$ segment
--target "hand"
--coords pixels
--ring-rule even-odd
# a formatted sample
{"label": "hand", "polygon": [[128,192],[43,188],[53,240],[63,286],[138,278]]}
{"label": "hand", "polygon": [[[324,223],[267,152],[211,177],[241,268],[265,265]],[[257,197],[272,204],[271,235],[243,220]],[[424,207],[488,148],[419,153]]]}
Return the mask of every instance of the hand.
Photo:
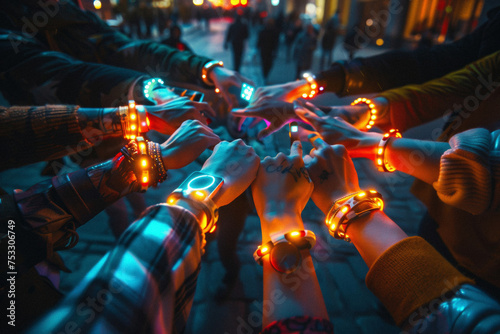
{"label": "hand", "polygon": [[238,87],[238,93],[240,90],[243,82],[247,82],[253,86],[255,85],[249,80],[245,78],[237,72],[226,68],[217,66],[212,69],[208,74],[209,78],[215,85],[215,87],[219,89],[222,96],[227,103],[230,110],[238,104],[238,98],[234,95],[228,92],[229,88],[236,86]]}
{"label": "hand", "polygon": [[[302,159],[302,147],[300,141],[295,141],[292,145],[289,157],[282,153],[273,158],[267,157],[262,161],[256,179],[252,185],[252,192],[256,209],[258,214],[261,219],[263,228],[263,236],[265,236],[265,229],[267,229],[267,223],[273,222],[274,227],[269,227],[270,231],[285,229],[291,226],[275,226],[280,224],[278,220],[284,216],[292,216],[299,217],[305,206],[313,190],[313,186],[307,170]],[[292,226],[296,228],[301,226]]]}
{"label": "hand", "polygon": [[299,80],[288,83],[279,85],[267,86],[261,87],[256,90],[250,102],[250,106],[259,105],[267,101],[276,100],[291,103],[296,99],[300,97],[304,94],[310,94],[310,89],[309,85],[306,80]]}
{"label": "hand", "polygon": [[203,166],[201,171],[205,173],[220,177],[224,179],[224,184],[213,199],[216,205],[221,206],[227,205],[246,190],[254,180],[259,166],[259,159],[252,147],[248,146],[240,139],[230,142],[224,141],[215,146],[214,151],[210,157]]}
{"label": "hand", "polygon": [[220,142],[220,138],[207,126],[196,120],[186,120],[181,125],[168,140],[161,145],[163,161],[167,169],[178,169],[187,165],[193,161],[206,149],[212,147]]}
{"label": "hand", "polygon": [[176,98],[157,106],[145,106],[150,122],[150,128],[164,134],[171,135],[186,120],[193,119],[197,120],[204,124],[207,124],[206,117],[201,113],[205,113],[214,117],[215,117],[215,113],[207,103],[194,102],[185,97],[178,97]]}
{"label": "hand", "polygon": [[380,134],[371,132],[364,132],[359,130],[339,117],[326,116],[322,111],[310,103],[297,101],[295,105],[295,113],[305,122],[311,125],[319,134],[323,140],[330,144],[339,144],[344,145],[352,157],[363,157],[373,159],[375,155],[375,151],[382,136]]}
{"label": "hand", "polygon": [[331,146],[319,137],[311,134],[310,140],[314,147],[309,156],[304,158],[310,176],[314,184],[314,190],[311,197],[315,204],[326,214],[335,200],[346,195],[353,193],[360,190],[357,174],[353,164],[344,146],[340,145]]}
{"label": "hand", "polygon": [[265,137],[275,132],[288,123],[295,121],[302,121],[302,119],[295,114],[293,104],[276,100],[269,100],[257,105],[243,109],[232,109],[231,114],[239,118],[238,127],[239,131],[246,117],[257,117],[249,126],[252,127],[262,120],[265,120],[267,127],[259,132],[258,137],[260,139]]}

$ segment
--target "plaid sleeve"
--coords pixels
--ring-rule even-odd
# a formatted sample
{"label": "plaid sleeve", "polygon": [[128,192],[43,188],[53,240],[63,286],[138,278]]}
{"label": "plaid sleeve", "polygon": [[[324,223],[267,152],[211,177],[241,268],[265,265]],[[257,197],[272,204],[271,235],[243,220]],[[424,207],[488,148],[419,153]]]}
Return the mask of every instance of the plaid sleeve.
{"label": "plaid sleeve", "polygon": [[156,205],[147,209],[140,219],[130,226],[122,236],[115,247],[90,271],[82,281],[64,300],[59,306],[47,315],[31,329],[29,333],[58,332],[70,329],[74,332],[95,333],[129,333],[162,332],[175,333],[182,332],[185,326],[193,298],[202,255],[202,233],[194,215],[179,206]]}

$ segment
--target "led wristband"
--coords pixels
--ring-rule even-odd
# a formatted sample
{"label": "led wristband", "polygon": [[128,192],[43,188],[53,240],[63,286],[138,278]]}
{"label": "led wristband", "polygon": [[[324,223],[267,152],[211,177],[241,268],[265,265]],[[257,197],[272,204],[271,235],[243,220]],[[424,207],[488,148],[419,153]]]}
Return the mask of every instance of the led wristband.
{"label": "led wristband", "polygon": [[279,233],[271,235],[271,240],[265,244],[259,246],[253,254],[254,259],[259,265],[263,265],[263,256],[270,255],[269,259],[272,267],[278,272],[289,273],[294,271],[299,266],[301,258],[300,250],[310,249],[316,244],[316,237],[313,231],[307,230],[296,230],[281,234]]}
{"label": "led wristband", "polygon": [[199,217],[197,217],[201,228],[204,233],[213,233],[216,229],[216,224],[218,220],[218,208],[212,199],[212,198],[218,191],[225,181],[221,178],[199,172],[194,172],[176,189],[171,193],[167,199],[167,204],[174,205],[181,199],[189,201],[192,205],[202,211],[204,213]]}
{"label": "led wristband", "polygon": [[336,200],[327,214],[325,222],[328,227],[329,232],[334,238],[344,240],[350,243],[350,239],[347,233],[347,229],[348,227],[354,219],[374,210],[383,210],[384,203],[381,194],[374,190],[367,191],[360,191]]}
{"label": "led wristband", "polygon": [[389,142],[391,138],[402,138],[401,133],[396,129],[391,129],[389,132],[384,134],[378,145],[376,154],[376,158],[375,162],[378,170],[382,172],[395,172],[396,168],[389,164],[385,156],[386,149]]}
{"label": "led wristband", "polygon": [[324,91],[324,87],[319,85],[317,81],[315,76],[311,73],[305,73],[304,72],[303,77],[307,82],[309,86],[310,90],[309,94],[305,93],[301,96],[304,98],[312,98],[317,94],[321,93]]}
{"label": "led wristband", "polygon": [[[214,69],[216,67],[223,67],[223,65],[224,65],[222,61],[218,61],[214,60],[209,62],[208,62],[203,66],[202,71],[202,79],[204,83],[208,86],[214,86],[214,83],[210,80],[209,75],[210,71]],[[216,88],[216,92],[218,93],[220,89]]]}
{"label": "led wristband", "polygon": [[126,139],[133,140],[149,131],[149,120],[146,113],[144,106],[140,105],[136,105],[135,101],[131,100],[128,103],[128,107],[120,107],[119,109],[121,120],[124,137]]}
{"label": "led wristband", "polygon": [[350,104],[353,105],[366,104],[369,108],[370,116],[369,120],[366,126],[365,126],[367,130],[371,129],[374,125],[377,118],[377,109],[375,109],[375,105],[370,99],[364,98],[359,98],[354,101]]}

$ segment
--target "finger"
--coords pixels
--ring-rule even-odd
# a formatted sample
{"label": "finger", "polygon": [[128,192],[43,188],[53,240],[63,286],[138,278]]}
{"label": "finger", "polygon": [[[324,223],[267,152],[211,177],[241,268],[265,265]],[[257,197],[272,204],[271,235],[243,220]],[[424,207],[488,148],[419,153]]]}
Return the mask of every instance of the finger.
{"label": "finger", "polygon": [[307,168],[312,162],[313,158],[309,155],[305,155],[303,158],[304,163]]}
{"label": "finger", "polygon": [[268,127],[262,130],[258,133],[258,139],[262,139],[268,136],[276,131],[275,129],[274,129],[270,126],[268,126]]}
{"label": "finger", "polygon": [[305,105],[308,109],[312,111],[317,115],[321,117],[326,116],[326,114],[320,109],[315,105],[310,102],[306,101],[305,104]]}
{"label": "finger", "polygon": [[297,134],[297,138],[301,141],[308,141],[308,139],[309,135],[313,134],[320,135],[316,132],[305,129],[299,126]]}
{"label": "finger", "polygon": [[317,149],[325,148],[329,146],[329,144],[324,141],[321,137],[315,134],[311,134],[308,138],[312,145]]}
{"label": "finger", "polygon": [[292,143],[290,151],[290,156],[297,156],[302,157],[303,149],[302,150],[302,145],[300,141],[297,140]]}
{"label": "finger", "polygon": [[204,112],[215,118],[216,117],[216,113],[211,107],[211,106],[206,103],[202,102],[193,102],[195,107],[201,112]]}
{"label": "finger", "polygon": [[260,107],[249,107],[247,108],[237,109],[233,109],[231,110],[231,114],[238,117],[257,116],[259,116],[262,112],[262,108]]}
{"label": "finger", "polygon": [[301,121],[314,127],[315,128],[320,126],[320,119],[315,115],[309,111],[306,110],[300,107],[294,109],[295,113],[301,120]]}

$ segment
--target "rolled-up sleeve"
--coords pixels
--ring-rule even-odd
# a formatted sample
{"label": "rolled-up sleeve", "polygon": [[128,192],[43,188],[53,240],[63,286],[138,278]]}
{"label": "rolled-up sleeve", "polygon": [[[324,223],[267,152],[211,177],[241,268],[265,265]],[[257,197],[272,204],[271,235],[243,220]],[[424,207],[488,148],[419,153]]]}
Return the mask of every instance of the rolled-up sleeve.
{"label": "rolled-up sleeve", "polygon": [[445,203],[464,210],[475,215],[481,214],[492,207],[498,207],[498,182],[500,178],[500,152],[495,149],[495,143],[500,131],[496,131],[491,134],[485,129],[478,128],[469,130],[456,135],[449,140],[451,148],[441,156],[439,178],[433,185],[440,199]]}

